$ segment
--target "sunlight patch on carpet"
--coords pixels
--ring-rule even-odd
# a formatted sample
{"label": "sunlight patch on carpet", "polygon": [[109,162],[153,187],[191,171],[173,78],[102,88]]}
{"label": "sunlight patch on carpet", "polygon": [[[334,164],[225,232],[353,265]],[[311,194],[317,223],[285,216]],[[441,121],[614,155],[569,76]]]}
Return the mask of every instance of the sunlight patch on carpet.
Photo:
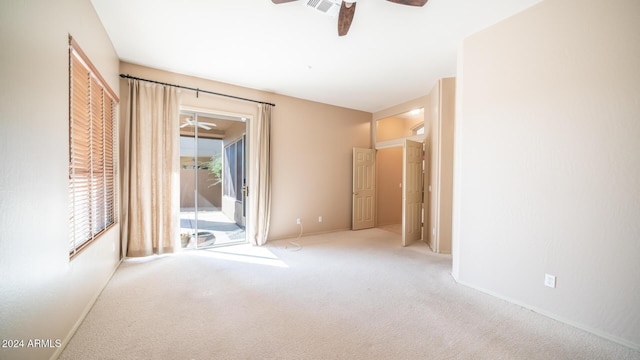
{"label": "sunlight patch on carpet", "polygon": [[240,245],[238,246],[232,246],[221,248],[201,250],[194,251],[190,253],[195,255],[212,258],[224,260],[255,264],[286,268],[290,267],[281,260],[272,252],[266,248],[262,247],[256,247],[249,245]]}

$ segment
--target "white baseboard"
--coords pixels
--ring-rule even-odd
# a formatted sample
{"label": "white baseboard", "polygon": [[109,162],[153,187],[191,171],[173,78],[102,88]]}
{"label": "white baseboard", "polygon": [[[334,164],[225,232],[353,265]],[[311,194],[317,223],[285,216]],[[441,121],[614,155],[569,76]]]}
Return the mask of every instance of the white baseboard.
{"label": "white baseboard", "polygon": [[[349,231],[352,229],[348,228],[343,228],[345,229],[336,229],[314,232],[303,232],[301,236],[302,237],[332,233],[345,231]],[[282,240],[291,240],[299,237],[299,233],[295,233],[297,234],[288,235],[284,235],[268,239],[267,243],[272,242],[274,242]]]}
{"label": "white baseboard", "polygon": [[540,308],[516,300],[502,295],[486,289],[477,287],[468,283],[461,281],[452,275],[453,279],[459,284],[498,298],[517,305],[535,312],[539,314],[563,323],[585,331],[608,340],[635,350],[640,351],[640,345],[625,339],[623,339],[595,328],[590,327],[580,323],[572,321]]}
{"label": "white baseboard", "polygon": [[93,307],[96,302],[119,267],[122,263],[122,259],[120,259],[107,280],[99,291],[95,295],[87,305],[83,311],[81,315],[74,325],[65,338],[62,342],[61,346],[57,348],[50,358],[50,360],[56,360],[61,354],[84,320]]}

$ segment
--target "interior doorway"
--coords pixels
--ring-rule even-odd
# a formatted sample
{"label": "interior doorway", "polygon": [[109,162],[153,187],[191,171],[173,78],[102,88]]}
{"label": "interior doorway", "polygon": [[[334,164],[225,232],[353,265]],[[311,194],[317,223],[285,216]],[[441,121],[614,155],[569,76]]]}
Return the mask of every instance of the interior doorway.
{"label": "interior doorway", "polygon": [[398,146],[378,150],[376,154],[376,163],[377,201],[376,208],[377,219],[376,226],[398,234],[402,234],[402,185],[403,163],[403,148]]}
{"label": "interior doorway", "polygon": [[395,146],[376,150],[376,207],[375,211],[376,217],[376,227],[402,235],[402,245],[407,246],[416,241],[422,239],[422,228],[424,215],[423,210],[424,155],[424,143],[404,139],[402,146]]}
{"label": "interior doorway", "polygon": [[423,200],[424,196],[425,162],[425,124],[424,109],[418,108],[403,113],[375,120],[374,125],[374,134],[376,154],[376,227],[402,235],[402,245],[407,246],[417,240],[424,240],[423,233],[423,225],[425,217]]}
{"label": "interior doorway", "polygon": [[245,228],[246,224],[246,196],[247,172],[246,161],[247,147],[246,136],[248,131],[246,118],[205,112],[183,110],[180,114],[180,185],[181,189],[180,208],[181,239],[183,249],[198,249],[247,243]]}

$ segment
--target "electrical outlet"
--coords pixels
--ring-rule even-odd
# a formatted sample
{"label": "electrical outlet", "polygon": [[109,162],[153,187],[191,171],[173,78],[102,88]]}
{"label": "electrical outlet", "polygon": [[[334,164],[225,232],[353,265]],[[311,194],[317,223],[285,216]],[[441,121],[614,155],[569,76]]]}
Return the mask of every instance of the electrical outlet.
{"label": "electrical outlet", "polygon": [[323,217],[321,216],[318,217],[318,221],[320,224],[323,220]]}
{"label": "electrical outlet", "polygon": [[555,288],[556,286],[556,278],[554,275],[546,274],[545,275],[544,285],[551,288]]}
{"label": "electrical outlet", "polygon": [[299,218],[296,219],[296,224],[300,225],[301,223],[301,219]]}

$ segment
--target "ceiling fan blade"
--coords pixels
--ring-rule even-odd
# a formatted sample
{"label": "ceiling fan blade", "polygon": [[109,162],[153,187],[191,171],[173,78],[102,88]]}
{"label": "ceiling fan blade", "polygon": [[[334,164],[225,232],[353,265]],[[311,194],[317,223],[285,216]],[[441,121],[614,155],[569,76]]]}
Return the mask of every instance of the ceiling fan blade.
{"label": "ceiling fan blade", "polygon": [[211,130],[211,127],[204,125],[200,123],[198,123],[198,127],[199,127],[205,130]]}
{"label": "ceiling fan blade", "polygon": [[183,123],[180,127],[180,128],[184,128],[190,125],[191,124],[186,123],[184,125]]}
{"label": "ceiling fan blade", "polygon": [[388,1],[399,4],[413,6],[420,6],[418,7],[424,6],[427,2],[429,0],[388,0]]}
{"label": "ceiling fan blade", "polygon": [[289,3],[287,2],[297,1],[295,0],[272,0],[273,3],[276,4]]}
{"label": "ceiling fan blade", "polygon": [[343,0],[340,10],[338,18],[338,35],[342,36],[346,35],[350,27],[355,13],[356,3],[354,2],[349,3]]}

